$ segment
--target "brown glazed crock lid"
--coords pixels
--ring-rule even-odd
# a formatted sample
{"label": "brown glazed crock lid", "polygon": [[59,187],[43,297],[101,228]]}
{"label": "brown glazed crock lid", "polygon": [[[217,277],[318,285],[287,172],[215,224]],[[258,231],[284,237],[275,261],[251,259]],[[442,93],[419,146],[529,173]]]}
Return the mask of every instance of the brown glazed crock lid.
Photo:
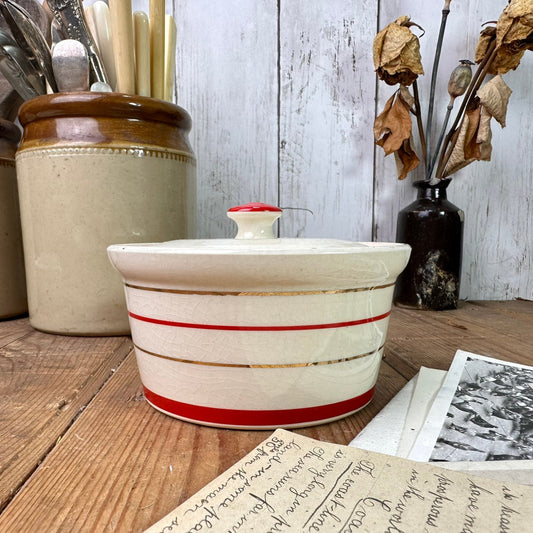
{"label": "brown glazed crock lid", "polygon": [[114,144],[145,147],[150,146],[188,152],[192,155],[192,151],[187,138],[192,123],[189,114],[180,106],[161,100],[147,97],[117,93],[73,92],[69,93],[56,93],[37,97],[27,101],[20,108],[19,119],[24,129],[20,150],[46,147],[53,144],[62,143],[74,145],[107,145]]}
{"label": "brown glazed crock lid", "polygon": [[19,112],[19,120],[24,127],[28,122],[44,118],[50,118],[68,115],[95,117],[122,117],[152,120],[158,122],[165,122],[188,132],[191,128],[191,118],[185,110],[177,105],[166,101],[142,96],[116,93],[79,92],[57,93],[37,97],[23,103]]}

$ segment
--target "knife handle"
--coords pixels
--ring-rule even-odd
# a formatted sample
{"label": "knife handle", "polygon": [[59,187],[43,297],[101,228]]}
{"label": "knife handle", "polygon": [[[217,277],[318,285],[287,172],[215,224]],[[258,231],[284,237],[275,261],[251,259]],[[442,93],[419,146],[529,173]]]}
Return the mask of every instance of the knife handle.
{"label": "knife handle", "polygon": [[111,32],[117,80],[116,84],[118,93],[135,94],[135,77],[132,12],[131,0],[109,0],[109,7],[111,27]]}
{"label": "knife handle", "polygon": [[92,11],[97,41],[101,57],[104,64],[110,85],[114,91],[116,87],[116,72],[110,23],[110,19],[109,8],[107,4],[101,0],[97,0],[92,6]]}
{"label": "knife handle", "polygon": [[164,99],[164,36],[165,0],[150,0],[149,5],[150,30],[151,52],[151,94],[153,98]]}
{"label": "knife handle", "polygon": [[174,97],[175,81],[176,63],[175,65],[176,57],[177,29],[174,19],[171,15],[165,15],[165,54],[164,77],[164,99],[172,103]]}
{"label": "knife handle", "polygon": [[133,14],[134,30],[135,52],[136,91],[138,95],[151,97],[151,74],[150,51],[150,25],[148,15],[142,11],[138,11]]}

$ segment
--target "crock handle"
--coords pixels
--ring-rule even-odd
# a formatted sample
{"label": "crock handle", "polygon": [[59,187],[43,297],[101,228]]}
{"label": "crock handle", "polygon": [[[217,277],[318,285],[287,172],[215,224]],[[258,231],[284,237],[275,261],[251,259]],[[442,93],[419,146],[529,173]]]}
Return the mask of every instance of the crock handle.
{"label": "crock handle", "polygon": [[272,239],[276,238],[273,232],[272,224],[282,215],[282,210],[278,207],[262,203],[253,202],[239,206],[233,207],[228,210],[227,215],[229,218],[235,221],[238,227],[238,231],[235,237],[237,239]]}

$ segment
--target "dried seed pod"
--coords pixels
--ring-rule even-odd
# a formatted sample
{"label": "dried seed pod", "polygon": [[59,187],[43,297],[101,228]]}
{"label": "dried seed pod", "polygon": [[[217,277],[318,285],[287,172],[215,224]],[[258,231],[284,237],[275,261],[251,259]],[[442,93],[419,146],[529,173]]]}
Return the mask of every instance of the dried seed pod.
{"label": "dried seed pod", "polygon": [[472,71],[471,67],[474,63],[469,60],[464,59],[459,62],[460,63],[452,72],[448,84],[448,92],[451,98],[455,99],[457,97],[463,95],[466,91],[472,79]]}
{"label": "dried seed pod", "polygon": [[463,59],[457,67],[452,71],[448,85],[448,90],[450,98],[445,117],[431,164],[429,167],[428,174],[430,177],[436,164],[450,116],[451,111],[453,108],[456,97],[463,95],[466,91],[472,79],[472,74],[471,65],[475,64],[469,60]]}

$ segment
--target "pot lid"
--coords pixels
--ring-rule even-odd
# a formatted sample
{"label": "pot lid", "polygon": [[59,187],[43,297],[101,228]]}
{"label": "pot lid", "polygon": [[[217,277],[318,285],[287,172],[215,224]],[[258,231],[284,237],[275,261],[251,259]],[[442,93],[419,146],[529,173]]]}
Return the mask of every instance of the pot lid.
{"label": "pot lid", "polygon": [[356,242],[334,239],[286,238],[277,238],[273,231],[273,223],[282,216],[282,208],[258,202],[253,202],[230,208],[226,215],[237,224],[237,233],[234,239],[185,239],[156,243],[130,244],[113,245],[110,249],[114,251],[126,251],[130,253],[170,254],[241,255],[307,255],[359,253],[389,252],[396,252],[409,249],[409,245],[396,243]]}
{"label": "pot lid", "polygon": [[158,243],[113,245],[107,248],[112,263],[130,287],[150,287],[189,291],[237,293],[258,291],[264,293],[289,291],[360,290],[360,288],[391,287],[399,273],[406,267],[411,248],[406,244],[388,243],[364,243],[330,239],[276,238],[271,226],[283,214],[280,208],[263,204],[253,203],[229,209],[228,216],[238,224],[237,236],[233,239],[187,239]]}

